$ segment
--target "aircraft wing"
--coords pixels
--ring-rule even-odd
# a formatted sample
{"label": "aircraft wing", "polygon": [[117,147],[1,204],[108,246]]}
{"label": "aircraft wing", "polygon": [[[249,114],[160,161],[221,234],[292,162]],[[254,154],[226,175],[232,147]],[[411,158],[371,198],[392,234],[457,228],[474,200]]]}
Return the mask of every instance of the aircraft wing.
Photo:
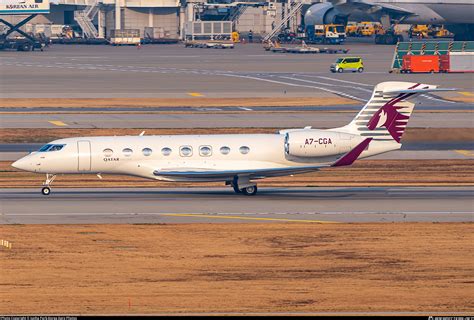
{"label": "aircraft wing", "polygon": [[215,179],[219,178],[226,179],[231,179],[236,176],[245,176],[251,179],[259,179],[269,177],[273,177],[304,173],[318,170],[323,167],[327,167],[331,165],[317,165],[313,166],[302,166],[294,167],[272,168],[259,169],[239,170],[218,170],[195,168],[170,169],[162,170],[156,170],[152,173],[156,176],[175,178],[182,178],[199,179],[208,178]]}
{"label": "aircraft wing", "polygon": [[402,16],[414,15],[415,13],[395,5],[387,3],[380,3],[376,1],[368,0],[327,0],[335,6],[341,5],[349,7],[353,7],[358,9],[362,11],[367,11],[371,13],[378,12],[376,11],[384,10],[390,13]]}
{"label": "aircraft wing", "polygon": [[300,166],[273,168],[238,170],[214,170],[207,168],[183,168],[156,170],[152,173],[156,176],[167,178],[209,179],[215,179],[230,180],[237,176],[242,176],[249,177],[249,179],[260,179],[268,177],[274,177],[305,173],[318,170],[325,167],[349,166],[356,160],[369,144],[373,138],[366,138],[354,148],[336,159],[336,161],[331,164],[324,164],[309,166]]}

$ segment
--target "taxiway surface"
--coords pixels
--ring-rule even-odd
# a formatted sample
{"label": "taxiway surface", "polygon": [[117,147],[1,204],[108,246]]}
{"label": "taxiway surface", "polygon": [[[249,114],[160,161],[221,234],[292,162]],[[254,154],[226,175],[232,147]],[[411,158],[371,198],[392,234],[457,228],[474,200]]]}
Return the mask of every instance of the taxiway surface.
{"label": "taxiway surface", "polygon": [[230,188],[205,189],[201,188],[157,189],[143,188],[105,189],[54,189],[51,195],[47,197],[40,195],[40,189],[0,189],[1,203],[0,224],[20,223],[49,224],[139,223],[197,223],[274,222],[326,223],[339,222],[409,222],[418,221],[441,222],[474,222],[474,187],[417,187],[323,188],[314,188],[260,188],[258,196],[248,197],[234,194]]}
{"label": "taxiway surface", "polygon": [[[5,52],[0,63],[0,71],[6,80],[2,84],[2,97],[20,98],[63,97],[67,98],[124,97],[162,97],[167,98],[190,97],[189,93],[209,97],[260,97],[341,96],[357,100],[363,100],[370,96],[373,85],[385,81],[408,81],[442,85],[457,88],[461,91],[472,91],[472,74],[401,74],[389,73],[395,46],[382,46],[369,43],[347,43],[342,46],[350,49],[350,55],[361,56],[364,60],[365,71],[362,75],[357,73],[333,74],[329,71],[330,64],[342,55],[332,54],[300,55],[296,54],[276,54],[264,51],[261,44],[240,44],[233,50],[185,49],[183,45],[147,45],[138,50],[134,47],[52,45],[43,52],[25,52],[20,55],[15,52]],[[427,100],[433,102],[439,101],[431,96]]]}
{"label": "taxiway surface", "polygon": [[[238,127],[247,128],[251,127],[282,128],[304,127],[310,125],[314,128],[333,128],[346,125],[354,118],[357,112],[338,113],[316,112],[292,113],[281,113],[277,112],[267,113],[256,113],[250,111],[242,113],[217,113],[163,114],[40,114],[1,114],[0,128],[53,128],[58,127],[81,128],[195,128]],[[474,114],[469,112],[443,113],[420,113],[415,111],[410,121],[410,127],[438,128],[468,128],[474,125]]]}

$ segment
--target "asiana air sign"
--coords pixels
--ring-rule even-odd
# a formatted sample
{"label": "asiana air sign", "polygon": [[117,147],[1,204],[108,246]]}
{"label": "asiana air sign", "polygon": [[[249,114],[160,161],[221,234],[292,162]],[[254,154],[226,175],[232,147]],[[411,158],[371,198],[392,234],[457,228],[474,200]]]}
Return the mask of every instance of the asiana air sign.
{"label": "asiana air sign", "polygon": [[0,15],[23,14],[48,13],[50,12],[50,5],[49,0],[0,0]]}

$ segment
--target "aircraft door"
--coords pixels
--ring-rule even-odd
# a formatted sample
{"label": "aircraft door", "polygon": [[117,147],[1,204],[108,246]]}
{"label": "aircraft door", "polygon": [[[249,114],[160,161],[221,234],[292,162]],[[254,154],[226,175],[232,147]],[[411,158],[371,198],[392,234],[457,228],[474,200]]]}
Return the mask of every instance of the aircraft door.
{"label": "aircraft door", "polygon": [[77,142],[78,152],[78,170],[79,172],[83,172],[90,171],[91,169],[91,148],[90,141],[83,140]]}

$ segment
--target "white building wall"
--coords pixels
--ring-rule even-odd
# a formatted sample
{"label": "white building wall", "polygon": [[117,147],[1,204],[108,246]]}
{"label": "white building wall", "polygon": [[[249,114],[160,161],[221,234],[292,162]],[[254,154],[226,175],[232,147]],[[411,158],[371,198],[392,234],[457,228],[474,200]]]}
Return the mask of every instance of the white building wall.
{"label": "white building wall", "polygon": [[282,5],[279,3],[275,3],[275,10],[267,10],[267,7],[248,7],[240,17],[236,24],[236,31],[241,32],[247,32],[250,30],[252,30],[254,34],[260,34],[264,35],[268,33],[272,30],[272,24],[277,25],[281,21],[282,11]]}
{"label": "white building wall", "polygon": [[[154,38],[178,38],[179,34],[179,8],[122,8],[121,21],[122,29],[139,29],[141,38],[145,36],[145,28],[151,27],[155,29],[153,31]],[[114,10],[107,10],[105,17],[105,24],[107,37],[111,36],[109,31],[115,28],[115,17]]]}

